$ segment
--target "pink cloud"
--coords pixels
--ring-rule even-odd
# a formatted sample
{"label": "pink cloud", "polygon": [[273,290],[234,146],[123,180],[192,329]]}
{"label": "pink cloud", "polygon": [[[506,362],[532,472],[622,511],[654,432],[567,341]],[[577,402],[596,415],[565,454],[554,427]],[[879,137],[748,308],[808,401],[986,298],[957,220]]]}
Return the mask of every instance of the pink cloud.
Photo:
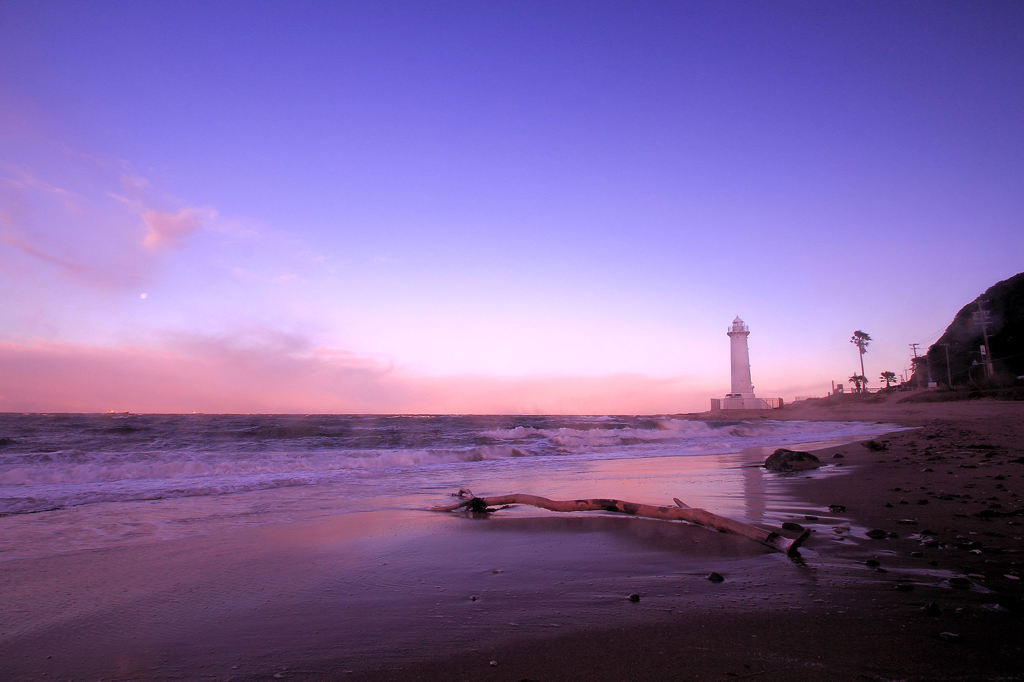
{"label": "pink cloud", "polygon": [[390,386],[381,368],[366,368],[365,363],[334,360],[327,362],[301,356],[295,341],[279,340],[279,345],[247,345],[199,337],[179,338],[182,343],[174,351],[141,347],[105,348],[46,342],[17,344],[0,342],[0,411],[105,411],[110,409],[149,412],[252,412],[387,411],[386,405],[401,401],[401,388]]}
{"label": "pink cloud", "polygon": [[0,411],[84,411],[129,410],[142,412],[425,413],[664,413],[707,409],[707,390],[684,388],[680,381],[639,376],[490,378],[481,376],[425,377],[394,369],[386,362],[343,351],[312,348],[302,337],[256,332],[249,336],[221,338],[181,335],[169,339],[169,350],[140,347],[105,348],[45,342],[0,344]]}
{"label": "pink cloud", "polygon": [[154,250],[181,246],[184,238],[198,230],[215,217],[217,213],[209,209],[183,208],[175,212],[160,211],[153,209],[146,209],[142,211],[141,216],[146,232],[142,243],[147,247]]}
{"label": "pink cloud", "polygon": [[[80,159],[69,157],[63,171],[55,173],[67,181],[58,185],[26,167],[0,162],[0,242],[35,261],[59,268],[64,274],[79,281],[102,286],[137,287],[152,261],[143,250],[157,251],[181,245],[183,240],[213,219],[217,213],[211,209],[186,207],[171,212],[156,208],[148,196],[149,182],[143,177],[127,173],[111,177],[100,161],[90,160],[83,165]],[[127,192],[126,197],[108,190],[117,180]],[[145,235],[139,240],[138,224],[141,220]]]}

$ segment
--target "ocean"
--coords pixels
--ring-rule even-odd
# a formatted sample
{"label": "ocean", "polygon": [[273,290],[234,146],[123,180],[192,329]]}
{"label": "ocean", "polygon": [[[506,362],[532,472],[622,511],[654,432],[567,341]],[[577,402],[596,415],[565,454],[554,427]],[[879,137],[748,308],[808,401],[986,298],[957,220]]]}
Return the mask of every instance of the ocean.
{"label": "ocean", "polygon": [[765,472],[750,467],[763,459],[765,448],[863,439],[897,429],[892,425],[852,422],[694,420],[677,417],[587,416],[269,415],[0,414],[0,561],[177,537],[235,525],[291,523],[374,509],[420,509],[450,500],[450,493],[467,486],[479,494],[525,492],[552,497],[606,496],[669,504],[672,497],[755,523],[766,515],[763,500],[754,506],[745,501],[752,486],[763,490]]}

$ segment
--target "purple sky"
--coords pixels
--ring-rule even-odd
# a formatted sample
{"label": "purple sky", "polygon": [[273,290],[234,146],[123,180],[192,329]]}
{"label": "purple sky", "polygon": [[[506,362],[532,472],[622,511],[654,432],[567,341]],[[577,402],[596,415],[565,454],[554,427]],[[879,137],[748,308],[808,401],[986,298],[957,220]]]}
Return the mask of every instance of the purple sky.
{"label": "purple sky", "polygon": [[728,324],[738,313],[749,325],[754,384],[764,396],[821,395],[860,367],[849,335],[860,328],[875,337],[864,362],[873,386],[881,371],[908,368],[911,342],[933,343],[958,309],[992,284],[1024,268],[1024,3],[658,2],[0,2],[0,289],[0,410],[637,412],[701,410],[729,388]]}

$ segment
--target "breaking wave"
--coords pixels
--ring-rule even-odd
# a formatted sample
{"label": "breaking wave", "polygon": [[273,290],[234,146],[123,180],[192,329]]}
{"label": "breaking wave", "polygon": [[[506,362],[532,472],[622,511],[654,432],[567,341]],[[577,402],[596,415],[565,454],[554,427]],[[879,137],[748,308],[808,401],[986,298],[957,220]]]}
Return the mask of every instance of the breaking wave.
{"label": "breaking wave", "polygon": [[672,456],[733,452],[747,448],[871,436],[895,427],[851,422],[702,421],[674,418],[600,417],[337,416],[161,415],[62,415],[0,415],[0,516],[94,503],[232,494],[257,490],[355,480],[383,481],[395,472],[470,467],[488,462],[533,458],[541,468],[545,460]]}

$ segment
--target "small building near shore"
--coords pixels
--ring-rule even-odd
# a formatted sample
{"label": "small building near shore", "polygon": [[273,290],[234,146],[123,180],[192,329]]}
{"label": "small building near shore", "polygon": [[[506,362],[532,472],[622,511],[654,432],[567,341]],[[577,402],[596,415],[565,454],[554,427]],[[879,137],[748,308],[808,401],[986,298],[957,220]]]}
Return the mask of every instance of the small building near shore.
{"label": "small building near shore", "polygon": [[754,410],[771,409],[772,405],[767,400],[756,397],[751,377],[748,343],[749,329],[738,315],[726,333],[730,337],[731,369],[731,391],[722,399],[711,399],[711,411],[742,410]]}

